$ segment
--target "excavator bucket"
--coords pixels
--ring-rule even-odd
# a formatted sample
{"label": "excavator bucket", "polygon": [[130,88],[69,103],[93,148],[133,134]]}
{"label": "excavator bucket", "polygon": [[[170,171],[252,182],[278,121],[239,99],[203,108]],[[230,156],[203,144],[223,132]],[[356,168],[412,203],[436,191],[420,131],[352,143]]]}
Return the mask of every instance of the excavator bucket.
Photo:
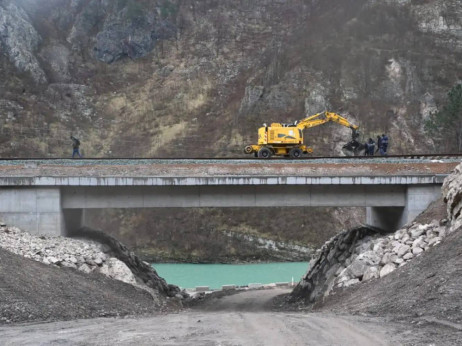
{"label": "excavator bucket", "polygon": [[357,156],[361,155],[364,151],[365,147],[364,148],[364,144],[359,143],[358,141],[354,139],[343,146],[342,149],[343,153],[347,156]]}
{"label": "excavator bucket", "polygon": [[352,137],[351,141],[344,145],[342,148],[343,153],[347,156],[358,156],[362,154],[364,154],[365,146],[358,141],[358,139],[360,136],[359,132],[355,129],[352,129]]}

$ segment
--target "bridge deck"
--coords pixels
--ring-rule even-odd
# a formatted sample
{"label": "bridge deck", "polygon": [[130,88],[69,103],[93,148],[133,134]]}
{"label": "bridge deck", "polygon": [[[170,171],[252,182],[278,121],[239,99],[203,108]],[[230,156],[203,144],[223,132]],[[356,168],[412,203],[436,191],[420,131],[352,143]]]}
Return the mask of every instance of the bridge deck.
{"label": "bridge deck", "polygon": [[212,176],[265,177],[271,176],[286,177],[296,176],[312,177],[341,176],[345,177],[362,176],[408,176],[448,174],[460,163],[460,159],[432,160],[420,160],[382,159],[366,161],[356,160],[315,160],[305,161],[283,160],[272,161],[250,160],[163,160],[156,159],[148,160],[29,160],[6,160],[0,161],[0,178],[43,177],[134,177],[208,177]]}

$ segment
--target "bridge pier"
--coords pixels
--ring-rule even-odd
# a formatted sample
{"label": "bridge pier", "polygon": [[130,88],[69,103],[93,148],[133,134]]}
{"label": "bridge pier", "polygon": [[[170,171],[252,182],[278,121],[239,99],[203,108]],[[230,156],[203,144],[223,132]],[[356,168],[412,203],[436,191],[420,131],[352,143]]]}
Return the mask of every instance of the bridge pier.
{"label": "bridge pier", "polygon": [[408,186],[406,192],[406,201],[404,207],[366,207],[366,223],[372,226],[380,228],[391,232],[400,228],[412,221],[429,206],[432,202],[437,200],[441,195],[441,187],[437,185],[419,185],[415,186]]}

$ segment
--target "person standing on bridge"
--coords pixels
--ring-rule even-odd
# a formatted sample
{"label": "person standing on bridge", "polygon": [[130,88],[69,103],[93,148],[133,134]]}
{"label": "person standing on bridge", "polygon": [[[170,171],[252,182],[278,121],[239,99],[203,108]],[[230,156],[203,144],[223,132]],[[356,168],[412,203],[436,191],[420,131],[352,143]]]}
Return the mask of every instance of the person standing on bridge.
{"label": "person standing on bridge", "polygon": [[385,135],[387,134],[382,134],[381,140],[380,153],[383,156],[387,156],[388,142],[388,136]]}
{"label": "person standing on bridge", "polygon": [[78,139],[71,135],[70,137],[73,142],[73,150],[72,157],[73,159],[76,154],[81,158],[82,158],[82,154],[81,156],[79,148],[80,147],[80,143],[79,139]]}
{"label": "person standing on bridge", "polygon": [[369,154],[370,154],[368,141],[367,140],[364,144],[364,156],[369,156]]}
{"label": "person standing on bridge", "polygon": [[375,144],[375,143],[372,138],[369,138],[368,143],[367,142],[368,146],[365,148],[368,149],[369,153],[367,154],[370,156],[374,156]]}
{"label": "person standing on bridge", "polygon": [[380,152],[382,139],[380,135],[378,135],[377,138],[377,147],[376,152]]}

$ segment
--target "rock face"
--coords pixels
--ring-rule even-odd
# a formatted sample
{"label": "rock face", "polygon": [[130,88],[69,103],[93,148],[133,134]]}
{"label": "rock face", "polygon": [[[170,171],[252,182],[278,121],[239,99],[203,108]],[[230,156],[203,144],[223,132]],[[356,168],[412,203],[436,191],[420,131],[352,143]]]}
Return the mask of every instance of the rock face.
{"label": "rock face", "polygon": [[[160,18],[156,7],[146,7],[143,3],[135,1],[119,1],[119,2],[91,0],[76,7],[79,11],[67,40],[75,46],[84,47],[88,44],[88,33],[96,29],[95,42],[93,49],[93,54],[95,58],[106,63],[111,63],[126,57],[133,59],[143,57],[152,51],[158,41],[168,39],[174,36],[176,32],[176,26],[168,20]],[[164,15],[166,15],[165,11],[173,11],[174,7],[165,8],[168,1],[164,1]]]}
{"label": "rock face", "polygon": [[445,220],[434,220],[428,224],[413,223],[391,234],[384,236],[366,228],[362,228],[346,231],[328,241],[319,251],[318,257],[310,263],[309,271],[302,279],[291,294],[291,301],[298,301],[302,300],[308,303],[314,303],[322,297],[329,295],[332,290],[336,288],[346,287],[373,279],[383,278],[426,252],[443,241],[451,233],[462,225],[460,214],[462,207],[462,164],[460,164],[450,176],[445,179],[442,190],[444,198],[447,203],[447,208],[449,223]]}
{"label": "rock face", "polygon": [[[241,152],[244,145],[255,141],[255,129],[263,123],[294,121],[327,108],[367,124],[368,138],[386,131],[390,134],[390,148],[394,153],[432,150],[432,140],[422,136],[422,120],[440,108],[447,92],[460,78],[462,4],[457,0],[411,1],[363,1],[351,2],[289,0],[285,1],[261,0],[242,2],[237,5],[233,1],[161,0],[154,1],[46,0],[3,0],[0,6],[0,40],[3,52],[0,90],[4,92],[3,99],[16,102],[29,111],[18,125],[28,129],[42,115],[52,129],[54,124],[67,134],[77,127],[87,134],[95,155],[129,156],[133,154],[155,156],[212,156]],[[49,114],[62,114],[66,104],[58,104],[41,88],[30,88],[29,75],[38,83],[85,85],[95,94],[87,100],[105,122],[101,124],[64,121]],[[329,125],[315,130],[309,141],[319,155],[340,154],[339,138],[350,135]],[[35,143],[21,151],[28,155],[38,150],[37,156],[59,153]],[[204,140],[222,145],[191,145],[191,141],[205,132],[210,134]],[[1,156],[15,156],[14,148],[2,145],[0,149]],[[69,108],[73,118],[78,118],[80,108]],[[14,139],[5,133],[5,144]],[[324,25],[327,17],[336,25]],[[183,127],[194,119],[196,126]],[[24,91],[32,93],[24,97],[17,97]]]}
{"label": "rock face", "polygon": [[36,83],[45,83],[47,80],[44,72],[40,66],[35,54],[41,40],[41,37],[32,25],[28,16],[22,8],[17,6],[12,2],[7,1],[5,2],[0,2],[0,45],[5,52],[9,59],[20,72],[28,72]]}

